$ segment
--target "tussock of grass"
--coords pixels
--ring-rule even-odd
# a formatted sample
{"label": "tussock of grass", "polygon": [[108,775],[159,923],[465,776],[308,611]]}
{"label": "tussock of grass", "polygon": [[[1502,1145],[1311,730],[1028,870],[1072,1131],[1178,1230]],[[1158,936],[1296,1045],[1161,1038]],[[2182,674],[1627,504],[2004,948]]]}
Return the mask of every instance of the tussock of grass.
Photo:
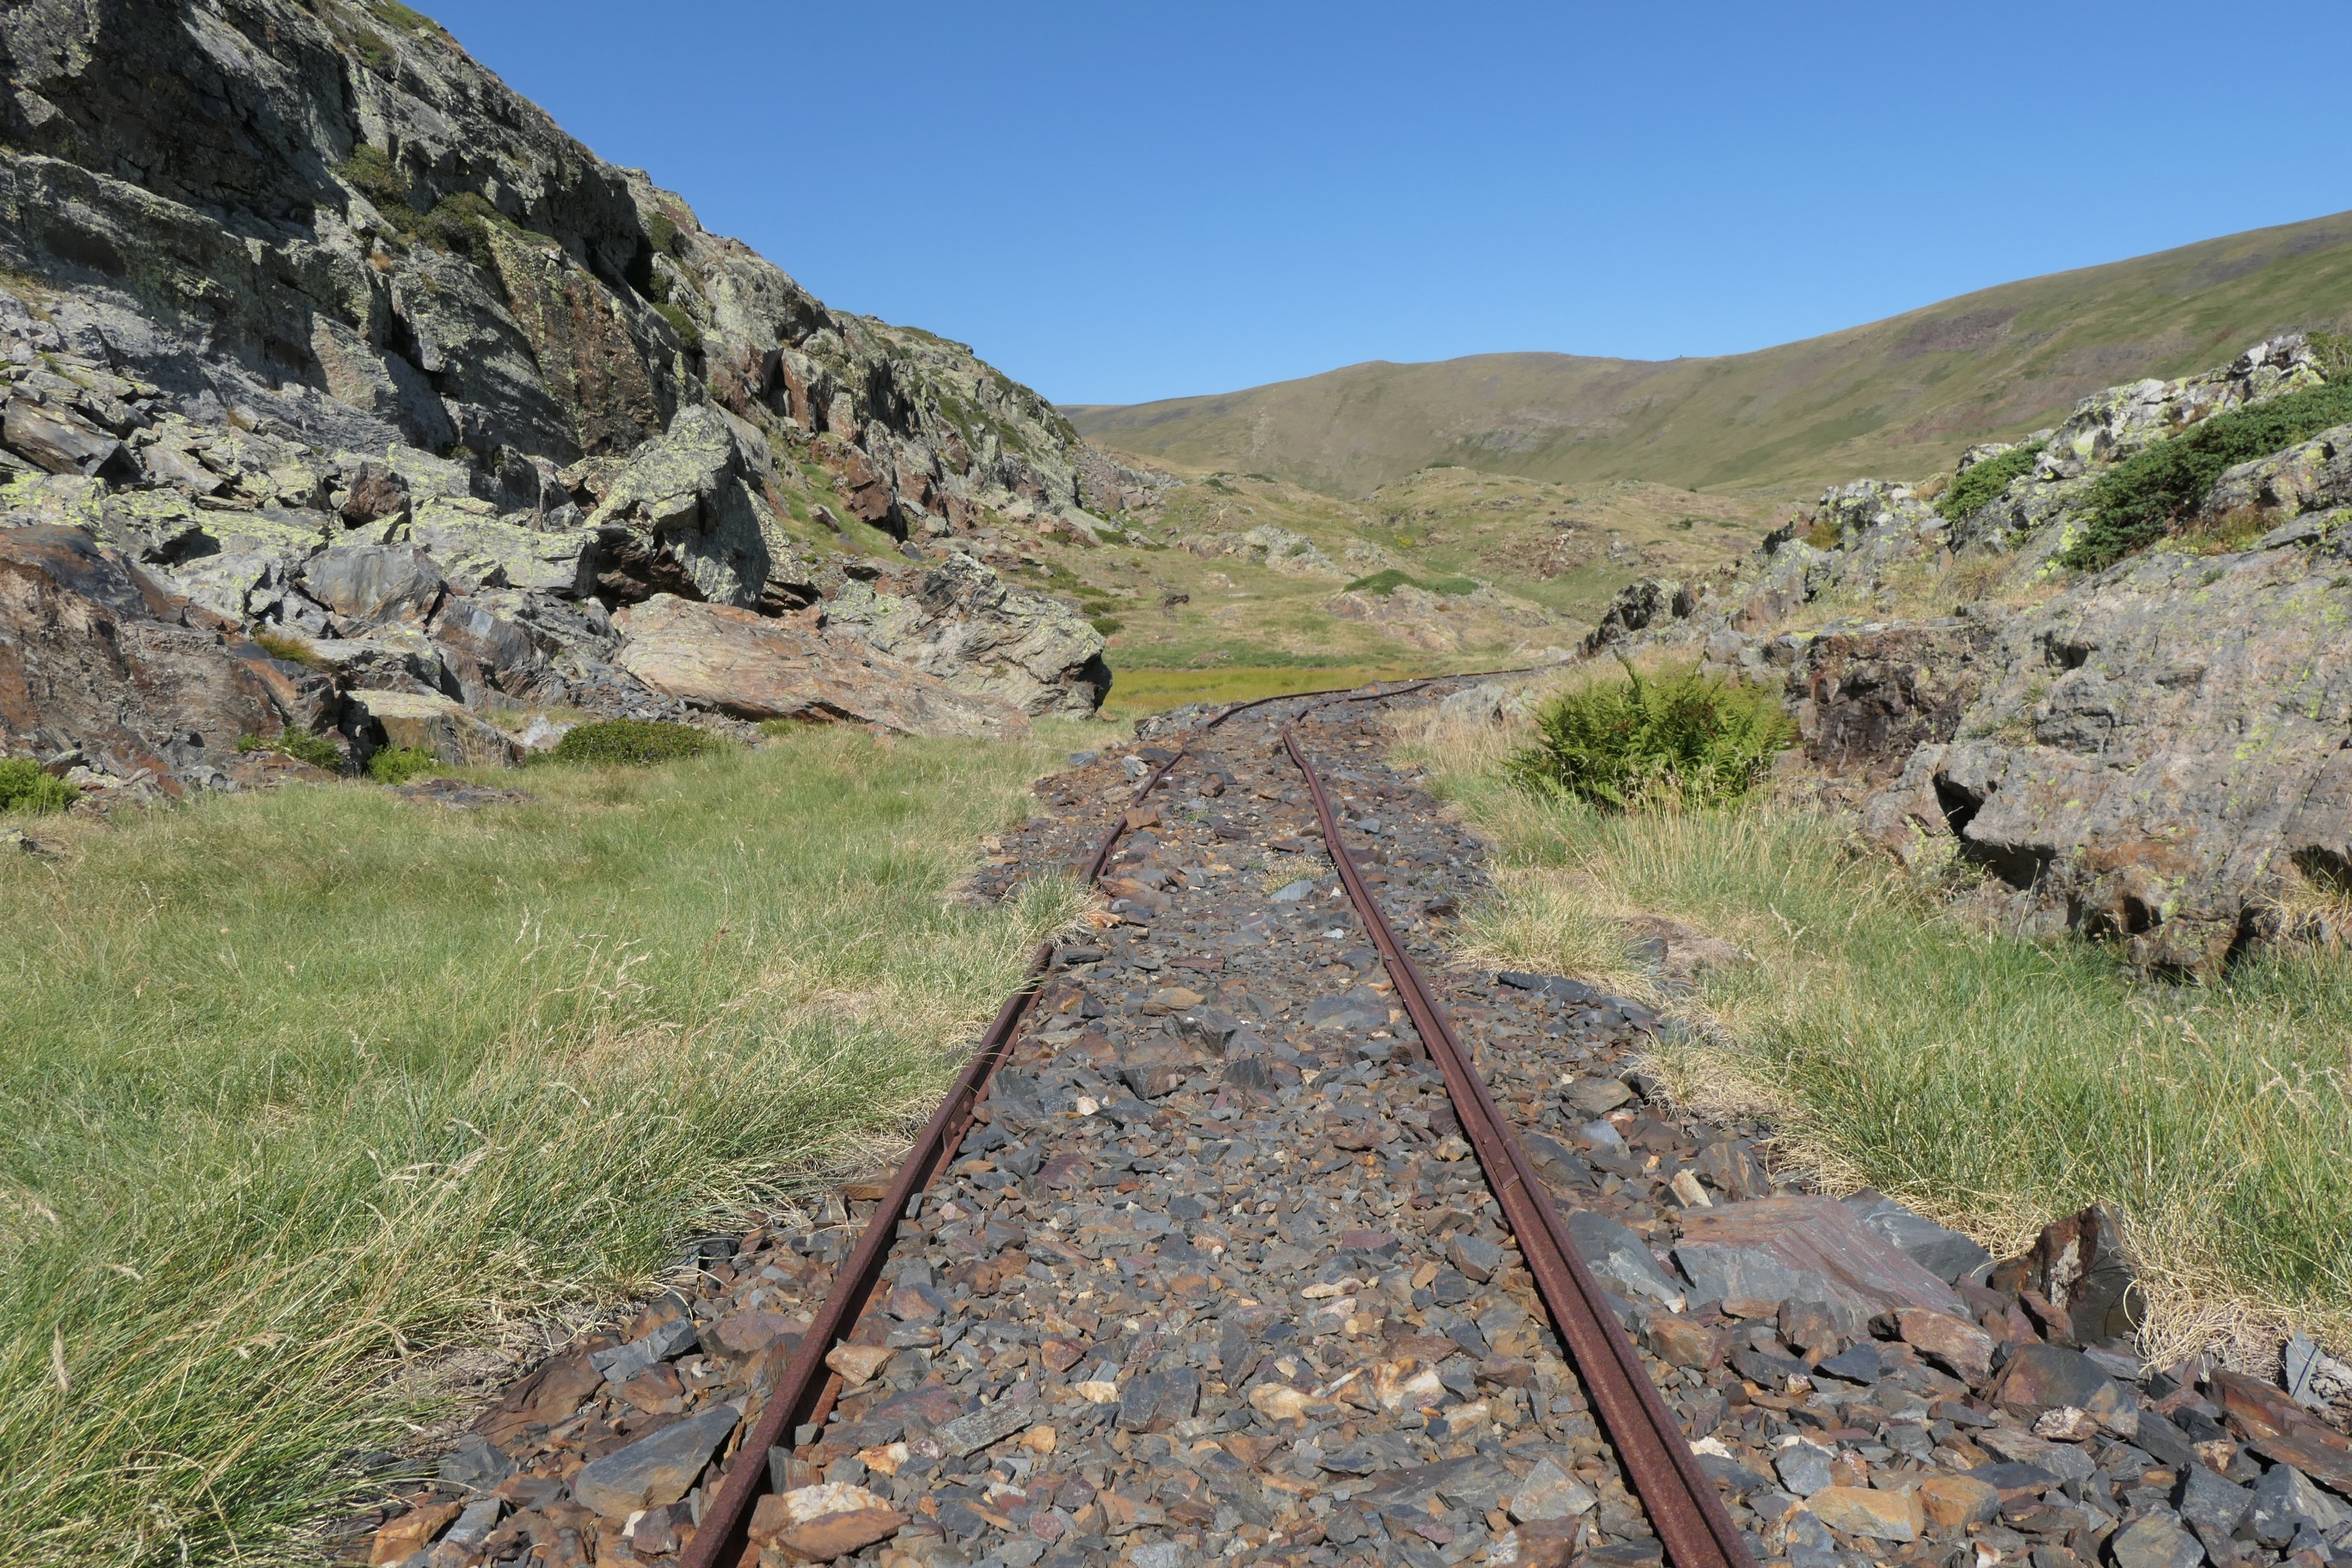
{"label": "tussock of grass", "polygon": [[376,783],[392,786],[403,785],[420,776],[435,773],[440,765],[431,752],[418,746],[390,746],[380,749],[370,757],[366,772],[369,777]]}
{"label": "tussock of grass", "polygon": [[2352,1348],[2352,1170],[2341,1157],[2352,1130],[2345,1072],[2352,1035],[2352,958],[2316,951],[2279,952],[2243,963],[2223,985],[2179,987],[2138,982],[2109,952],[2078,942],[2039,943],[1971,928],[1950,917],[1933,892],[1885,861],[1854,852],[1836,819],[1776,805],[1732,811],[1603,813],[1570,799],[1539,799],[1506,784],[1499,764],[1517,738],[1506,731],[1444,721],[1406,736],[1406,750],[1499,846],[1498,900],[1469,922],[1476,956],[1611,980],[1615,966],[1602,932],[1609,917],[1649,910],[1713,931],[1756,955],[1755,965],[1709,972],[1675,1010],[1693,1032],[1661,1047],[1661,1064],[1685,1100],[1722,1111],[1753,1110],[1774,1121],[1784,1150],[1836,1189],[1871,1184],[2004,1251],[2017,1250],[2047,1219],[2103,1199],[2124,1214],[2150,1298],[2144,1348],[2157,1360],[2210,1346],[2257,1363],[2288,1322],[2342,1352]]}
{"label": "tussock of grass", "polygon": [[0,1166],[0,1562],[278,1561],[304,1555],[298,1531],[353,1483],[335,1457],[400,1446],[431,1412],[410,1370],[515,1318],[642,1288],[690,1226],[731,1215],[904,1130],[946,1079],[1039,939],[1078,908],[1067,883],[1041,886],[1017,908],[977,912],[946,898],[975,840],[1023,814],[1025,781],[1054,760],[1046,746],[873,741],[860,731],[816,731],[780,744],[644,770],[535,771],[528,803],[457,815],[350,786],[218,797],[108,825],[68,823],[58,858],[0,860],[0,988],[9,998],[0,1100],[11,1107]]}

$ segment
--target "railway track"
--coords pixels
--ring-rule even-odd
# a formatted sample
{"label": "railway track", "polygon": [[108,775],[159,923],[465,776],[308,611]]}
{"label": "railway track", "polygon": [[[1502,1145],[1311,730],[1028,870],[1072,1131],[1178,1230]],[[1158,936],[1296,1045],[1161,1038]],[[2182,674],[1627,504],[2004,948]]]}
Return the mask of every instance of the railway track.
{"label": "railway track", "polygon": [[[356,1556],[386,1568],[765,1568],[830,1560],[879,1568],[1175,1568],[1200,1561],[1365,1567],[1581,1568],[2341,1568],[2352,1559],[2352,1441],[2266,1384],[2197,1363],[2154,1372],[2133,1355],[2128,1283],[2095,1210],[2063,1220],[2007,1262],[1878,1194],[1810,1195],[1760,1166],[1757,1127],[1666,1104],[1641,1067],[1654,1017],[1560,975],[1480,973],[1451,963],[1446,919],[1487,889],[1481,847],[1390,765],[1381,710],[1443,683],[1246,704],[1161,745],[1121,745],[1039,783],[1044,806],[972,883],[983,899],[1051,867],[1098,879],[1118,925],[1043,949],[901,1169],[701,1243],[634,1321],[587,1335],[509,1387],[419,1485],[345,1528]],[[1710,938],[1648,922],[1661,984]]]}
{"label": "railway track", "polygon": [[[1423,974],[1405,951],[1346,843],[1329,795],[1293,719],[1280,726],[1281,742],[1311,797],[1326,852],[1410,1022],[1409,1055],[1435,1062],[1453,1111],[1625,1472],[1674,1568],[1748,1568],[1753,1559],[1576,1249],[1555,1207]],[[900,1167],[740,1450],[752,1456],[779,1451],[824,1426],[843,1392],[845,1373],[828,1365],[851,1327],[870,1311],[904,1222],[968,1134],[1055,956],[1050,944],[1034,959],[1028,982],[1005,1003],[969,1064]],[[787,1466],[737,1463],[682,1558],[686,1568],[724,1568],[744,1558],[759,1499],[799,1480]],[[1123,837],[1157,815],[1144,809],[1180,766],[1201,763],[1194,740],[1157,764],[1084,868],[1088,880],[1101,879]],[[1242,705],[1216,716],[1197,731],[1205,740],[1234,720],[1269,709],[1315,711],[1319,706],[1395,700],[1439,683],[1425,680],[1369,694],[1322,694]]]}
{"label": "railway track", "polygon": [[[1654,1018],[1559,976],[1473,973],[1447,961],[1449,918],[1486,889],[1482,847],[1387,763],[1386,709],[1439,694],[1443,681],[1250,703],[1160,743],[1116,748],[1040,784],[1044,806],[975,881],[979,898],[1058,866],[1097,879],[1116,924],[1043,950],[898,1171],[698,1246],[670,1294],[535,1369],[478,1419],[428,1487],[379,1514],[371,1561],[401,1568],[738,1568],[843,1560],[878,1568],[1169,1568],[1210,1560],[1314,1565],[1860,1568],[1869,1563],[2089,1568],[2117,1538],[2183,1557],[2159,1500],[2199,1464],[2222,1465],[2244,1390],[2147,1376],[2120,1351],[2095,1232],[2079,1218],[1999,1272],[1973,1244],[1882,1200],[1806,1196],[1763,1169],[1754,1128],[1664,1104],[1638,1067]],[[2217,1535],[2205,1554],[2258,1568]]]}

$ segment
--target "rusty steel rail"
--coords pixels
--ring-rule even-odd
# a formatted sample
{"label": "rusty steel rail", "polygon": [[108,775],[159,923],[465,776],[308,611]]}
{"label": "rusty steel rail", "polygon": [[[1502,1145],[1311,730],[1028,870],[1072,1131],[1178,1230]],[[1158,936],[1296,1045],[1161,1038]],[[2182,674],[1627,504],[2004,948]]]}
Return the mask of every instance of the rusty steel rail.
{"label": "rusty steel rail", "polygon": [[[841,1380],[824,1365],[824,1357],[866,1310],[910,1202],[928,1187],[966,1133],[1052,962],[1055,945],[1048,940],[1034,952],[1020,986],[1008,998],[894,1177],[747,1436],[738,1447],[718,1495],[708,1507],[681,1558],[681,1568],[736,1568],[745,1559],[748,1526],[757,1500],[772,1485],[767,1456],[801,1424],[824,1420],[838,1394]],[[1394,972],[1405,959],[1348,859],[1317,780],[1286,726],[1282,736],[1307,778],[1334,860]],[[1277,703],[1319,700],[1375,700],[1411,693],[1440,682],[1526,673],[1510,669],[1421,679],[1368,693],[1360,688],[1328,689],[1253,700],[1226,708],[1195,728],[1210,731],[1247,711]],[[1083,873],[1088,885],[1101,876],[1128,828],[1125,810],[1102,838]],[[1145,803],[1189,752],[1181,745],[1129,796],[1128,812]],[[1744,1557],[1686,1558],[1662,1527],[1677,1568],[1749,1568]],[[1626,1363],[1662,1415],[1663,1406],[1625,1346]],[[1433,1031],[1414,1014],[1426,1040]],[[1571,1336],[1571,1348],[1582,1365],[1583,1352]],[[1423,991],[1423,1003],[1444,1029]],[[1531,1262],[1536,1254],[1519,1232]],[[1685,1447],[1681,1458],[1696,1472]],[[1706,1499],[1721,1515],[1709,1487]]]}
{"label": "rusty steel rail", "polygon": [[1305,776],[1331,858],[1361,920],[1371,934],[1401,1000],[1444,1078],[1452,1103],[1552,1317],[1654,1528],[1676,1568],[1753,1568],[1750,1554],[1685,1437],[1567,1232],[1556,1208],[1417,965],[1407,954],[1346,847],[1323,784],[1297,737],[1295,723],[1283,729],[1284,745]]}

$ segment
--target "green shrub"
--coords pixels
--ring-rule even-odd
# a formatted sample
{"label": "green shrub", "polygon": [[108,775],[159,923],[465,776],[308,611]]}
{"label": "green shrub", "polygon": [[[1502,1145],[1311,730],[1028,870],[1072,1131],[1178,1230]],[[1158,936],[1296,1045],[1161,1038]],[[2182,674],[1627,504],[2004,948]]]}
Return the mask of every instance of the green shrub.
{"label": "green shrub", "polygon": [[398,746],[381,749],[371,757],[367,771],[373,780],[384,784],[396,786],[436,769],[437,762],[431,752],[420,747]]}
{"label": "green shrub", "polygon": [[328,737],[307,731],[289,729],[274,737],[247,734],[239,738],[236,749],[241,752],[268,751],[286,755],[322,770],[339,773],[344,768],[344,755],[339,745]]}
{"label": "green shrub", "polygon": [[2174,437],[2160,439],[2107,468],[2094,483],[2084,500],[2084,529],[2061,558],[2066,566],[2096,571],[2159,541],[2200,512],[2218,477],[2230,467],[2282,451],[2328,428],[2352,421],[2352,379],[2346,378],[2217,415]]}
{"label": "green shrub", "polygon": [[719,748],[719,739],[691,725],[662,721],[623,720],[589,722],[567,731],[547,756],[552,762],[593,765],[645,765],[699,756]]}
{"label": "green shrub", "polygon": [[1387,596],[1402,586],[1410,586],[1442,595],[1463,595],[1475,592],[1480,585],[1474,579],[1459,576],[1443,576],[1421,580],[1402,570],[1391,568],[1349,583],[1344,591],[1370,593],[1379,596]]}
{"label": "green shrub", "polygon": [[1672,666],[1647,679],[1621,658],[1627,678],[1623,684],[1600,679],[1554,698],[1538,712],[1536,742],[1511,755],[1506,769],[1516,782],[1538,791],[1564,793],[1604,809],[1625,810],[1656,803],[1704,806],[1737,802],[1762,776],[1774,753],[1794,740],[1794,725],[1772,692],[1706,675],[1695,665]]}
{"label": "green shrub", "polygon": [[1108,637],[1121,630],[1124,623],[1118,616],[1108,615],[1096,615],[1088,617],[1088,624],[1100,635]]}
{"label": "green shrub", "polygon": [[2047,443],[2033,440],[1977,462],[1958,476],[1936,502],[1936,511],[1948,521],[1958,521],[1996,498],[2016,479],[2030,472]]}
{"label": "green shrub", "polygon": [[647,217],[646,227],[646,237],[655,249],[666,254],[676,256],[679,231],[675,222],[663,213],[656,211]]}
{"label": "green shrub", "polygon": [[46,773],[37,763],[24,759],[0,760],[0,812],[22,811],[37,813],[65,809],[78,800],[79,792],[74,786]]}

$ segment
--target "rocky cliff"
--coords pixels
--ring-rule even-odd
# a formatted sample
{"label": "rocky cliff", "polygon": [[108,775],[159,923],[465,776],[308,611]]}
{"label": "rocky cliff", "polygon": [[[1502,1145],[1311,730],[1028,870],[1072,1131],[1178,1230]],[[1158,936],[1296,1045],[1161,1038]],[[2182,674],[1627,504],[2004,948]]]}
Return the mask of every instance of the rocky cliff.
{"label": "rocky cliff", "polygon": [[[170,703],[125,695],[113,720],[161,779],[212,778],[239,736],[294,724],[368,728],[332,693],[408,686],[478,709],[529,701],[615,712],[677,711],[657,657],[632,653],[618,612],[662,596],[772,618],[793,613],[910,689],[948,679],[955,696],[1020,712],[1089,712],[1108,685],[1098,637],[1064,605],[941,564],[1005,529],[1088,531],[1150,484],[1091,452],[1045,401],[941,338],[830,310],[741,243],[706,232],[680,198],[594,157],[426,19],[390,0],[32,0],[0,12],[0,47],[13,91],[0,105],[0,524],[66,527],[100,547],[90,563],[43,576],[67,545],[16,550],[9,569],[39,577],[52,613],[93,573],[135,587],[142,616],[272,664],[281,682],[327,676],[326,700],[266,704],[230,725],[185,722]],[[47,677],[5,673],[6,750],[65,756],[89,732],[86,718],[44,696],[69,644],[52,637]],[[858,613],[825,628],[824,605],[854,584]],[[0,665],[26,657],[13,624]]]}
{"label": "rocky cliff", "polygon": [[2237,416],[2238,450],[2345,414],[2342,345],[2294,335],[2258,344],[2223,369],[2179,381],[2147,381],[2095,395],[2026,444],[1971,447],[1954,472],[1916,487],[1872,480],[1833,488],[1741,568],[1701,582],[1642,584],[1620,595],[1591,646],[1697,647],[1714,664],[1786,682],[1812,761],[1848,784],[1867,836],[1906,859],[1973,866],[2005,914],[2026,929],[2112,938],[2149,968],[2210,973],[2249,942],[2309,926],[2352,885],[2352,424],[2329,426],[2233,463],[2177,492],[2155,542],[2101,569],[2093,566],[2143,478],[2194,468],[2175,458],[2222,449],[2221,420]]}

